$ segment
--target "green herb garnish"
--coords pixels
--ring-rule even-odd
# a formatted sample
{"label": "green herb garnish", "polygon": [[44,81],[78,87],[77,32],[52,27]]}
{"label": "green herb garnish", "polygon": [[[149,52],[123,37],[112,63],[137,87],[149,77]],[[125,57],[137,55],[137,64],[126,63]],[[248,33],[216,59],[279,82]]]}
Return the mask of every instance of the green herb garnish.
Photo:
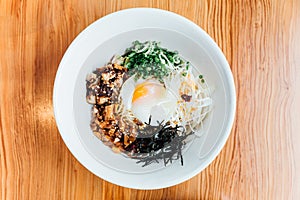
{"label": "green herb garnish", "polygon": [[202,83],[206,82],[205,81],[203,77],[203,75],[200,75],[198,76],[201,82]]}
{"label": "green herb garnish", "polygon": [[143,43],[138,41],[134,41],[132,46],[126,50],[124,55],[121,56],[124,58],[123,66],[129,69],[129,75],[136,75],[136,79],[142,78],[145,79],[151,77],[158,79],[162,82],[163,78],[169,75],[171,71],[183,67],[181,66],[186,66],[187,71],[189,67],[189,63],[180,58],[177,51],[170,51],[160,46],[160,43],[153,41],[147,41]]}

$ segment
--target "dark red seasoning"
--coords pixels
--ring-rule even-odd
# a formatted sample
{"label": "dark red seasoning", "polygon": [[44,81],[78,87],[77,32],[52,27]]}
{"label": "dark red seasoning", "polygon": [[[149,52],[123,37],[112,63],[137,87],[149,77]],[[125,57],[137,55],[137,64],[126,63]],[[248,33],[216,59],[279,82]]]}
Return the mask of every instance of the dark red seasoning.
{"label": "dark red seasoning", "polygon": [[186,102],[190,102],[192,97],[191,95],[184,94],[180,96],[182,97],[181,98]]}

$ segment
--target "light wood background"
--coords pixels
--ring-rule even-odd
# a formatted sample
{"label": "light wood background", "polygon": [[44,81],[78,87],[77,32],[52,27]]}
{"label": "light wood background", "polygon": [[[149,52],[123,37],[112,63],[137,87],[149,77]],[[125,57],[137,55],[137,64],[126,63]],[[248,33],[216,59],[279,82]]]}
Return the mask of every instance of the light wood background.
{"label": "light wood background", "polygon": [[[192,0],[129,0],[0,0],[0,163],[0,199],[158,199],[300,199],[300,17],[300,0],[253,0],[249,1],[237,0],[228,1]],[[222,49],[231,66],[237,90],[237,113],[232,132],[224,148],[214,162],[200,174],[188,181],[170,188],[150,191],[134,190],[116,186],[97,177],[84,168],[71,154],[61,139],[54,120],[52,102],[53,83],[58,65],[67,47],[80,31],[97,19],[105,15],[121,9],[140,6],[155,7],[172,11],[182,15],[193,21],[206,30]]]}

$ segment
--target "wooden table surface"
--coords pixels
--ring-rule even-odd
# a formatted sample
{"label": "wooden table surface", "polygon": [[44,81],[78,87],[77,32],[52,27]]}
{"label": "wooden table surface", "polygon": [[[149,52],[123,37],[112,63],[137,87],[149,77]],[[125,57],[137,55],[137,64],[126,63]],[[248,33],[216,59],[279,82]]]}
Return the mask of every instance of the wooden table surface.
{"label": "wooden table surface", "polygon": [[[63,1],[55,0],[1,0],[0,5],[0,144],[0,186],[1,199],[148,199],[300,199],[300,34],[300,0],[258,0],[248,1],[236,0],[228,1],[192,0],[188,1],[172,0],[67,0]],[[100,17],[121,9],[140,6],[162,8],[182,15],[196,23],[209,33],[220,47],[229,61],[235,81],[237,94],[237,112],[232,132],[224,148],[215,160],[203,172],[186,182],[166,189],[145,191],[122,188],[98,178],[82,166],[71,154],[63,142],[57,129],[53,113],[52,98],[54,78],[60,61],[69,44],[85,27]]]}

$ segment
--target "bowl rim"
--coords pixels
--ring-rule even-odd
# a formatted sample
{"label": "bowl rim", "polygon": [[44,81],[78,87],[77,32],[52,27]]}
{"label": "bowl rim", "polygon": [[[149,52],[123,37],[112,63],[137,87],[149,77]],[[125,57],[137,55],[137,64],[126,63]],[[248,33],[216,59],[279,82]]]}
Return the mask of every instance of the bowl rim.
{"label": "bowl rim", "polygon": [[[97,20],[84,29],[72,42],[66,51],[60,63],[56,74],[53,91],[53,106],[56,123],[60,134],[65,144],[73,155],[81,164],[98,177],[110,182],[124,187],[136,189],[159,189],[169,187],[183,182],[191,178],[199,173],[209,165],[216,157],[224,146],[230,134],[234,121],[236,109],[236,94],[233,76],[229,65],[224,55],[221,50],[211,37],[201,28],[197,24],[178,14],[165,10],[154,8],[129,8],[109,14]],[[167,15],[183,22],[189,25],[202,34],[212,47],[222,63],[223,69],[228,82],[229,88],[228,94],[232,101],[229,105],[229,111],[227,123],[223,133],[224,135],[219,142],[210,153],[211,155],[205,160],[203,166],[183,177],[179,177],[178,179],[165,182],[161,182],[156,185],[136,184],[125,183],[116,179],[111,179],[111,177],[99,172],[97,169],[89,164],[94,158],[90,155],[89,157],[83,147],[81,153],[78,149],[79,144],[69,137],[66,131],[66,128],[62,122],[62,120],[59,109],[59,102],[58,89],[60,85],[64,66],[67,61],[72,49],[76,47],[76,43],[94,27],[100,24],[110,18],[118,17],[120,15],[127,14],[131,14],[135,12],[145,12],[143,11],[152,12],[158,14]]]}

